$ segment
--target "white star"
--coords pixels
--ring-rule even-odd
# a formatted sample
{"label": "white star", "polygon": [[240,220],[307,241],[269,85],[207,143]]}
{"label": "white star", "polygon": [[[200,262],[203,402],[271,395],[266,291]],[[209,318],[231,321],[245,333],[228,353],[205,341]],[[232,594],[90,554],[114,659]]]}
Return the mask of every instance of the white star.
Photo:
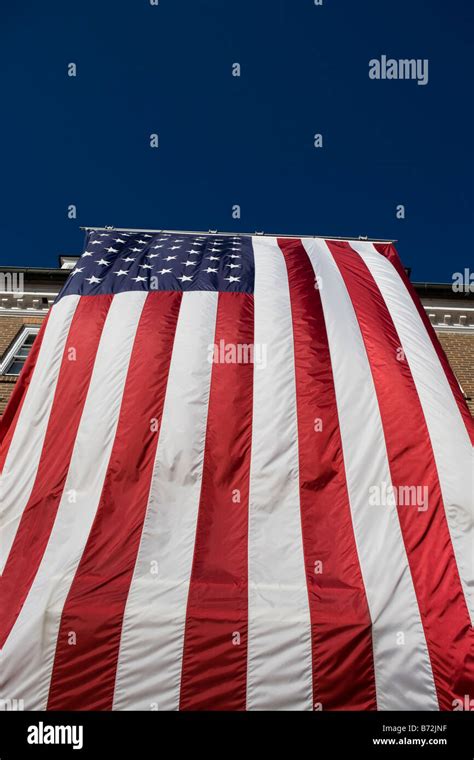
{"label": "white star", "polygon": [[142,281],[146,281],[147,278],[142,276],[138,276],[131,279],[137,282]]}
{"label": "white star", "polygon": [[230,268],[241,268],[241,265],[233,264],[226,264],[225,266],[229,267]]}
{"label": "white star", "polygon": [[241,258],[241,256],[236,254],[229,254],[229,258],[235,259],[236,258]]}
{"label": "white star", "polygon": [[165,269],[163,268],[160,272],[159,270],[159,274],[171,273],[172,271],[172,269]]}
{"label": "white star", "polygon": [[89,284],[95,283],[99,283],[101,282],[101,278],[98,278],[94,276],[89,277],[91,278],[86,278],[87,282],[91,283]]}
{"label": "white star", "polygon": [[152,269],[152,265],[148,264],[143,264],[138,266],[140,267],[138,268]]}
{"label": "white star", "polygon": [[192,249],[185,252],[188,252],[186,253],[193,254],[198,254],[201,252],[198,250]]}
{"label": "white star", "polygon": [[74,275],[83,271],[84,267],[80,268],[76,267],[71,273],[71,275]]}
{"label": "white star", "polygon": [[114,249],[113,247],[110,247],[106,249],[105,250],[110,253],[114,253],[118,252],[118,249]]}
{"label": "white star", "polygon": [[146,245],[147,243],[147,241],[145,240],[141,240],[141,239],[137,241],[138,244],[142,244]]}
{"label": "white star", "polygon": [[180,248],[182,246],[172,246],[171,245],[170,250],[175,250]]}
{"label": "white star", "polygon": [[237,247],[231,247],[230,250],[234,251],[241,250],[241,248]]}
{"label": "white star", "polygon": [[143,236],[147,238],[154,237],[150,234],[144,234]]}
{"label": "white star", "polygon": [[115,239],[114,242],[119,243],[126,243],[127,241],[123,239],[119,238],[117,239]]}
{"label": "white star", "polygon": [[159,254],[148,254],[147,253],[146,258],[150,258],[150,259],[154,258],[159,257]]}
{"label": "white star", "polygon": [[94,255],[91,253],[93,252],[86,251],[82,254],[82,257],[86,257]]}
{"label": "white star", "polygon": [[153,246],[154,249],[158,249],[162,247],[164,247],[164,245],[162,244],[158,245]]}
{"label": "white star", "polygon": [[216,268],[211,268],[209,267],[205,270],[203,270],[207,273],[216,272],[218,272],[218,269]]}
{"label": "white star", "polygon": [[163,259],[166,261],[168,261],[176,259],[178,257],[175,255],[173,256],[169,256]]}
{"label": "white star", "polygon": [[90,244],[95,245],[101,245],[101,242],[99,241],[94,241]]}
{"label": "white star", "polygon": [[224,279],[230,282],[238,282],[240,281],[240,277],[236,277],[230,276],[227,278]]}
{"label": "white star", "polygon": [[179,280],[183,282],[188,281],[192,281],[192,277],[191,276],[181,275],[183,276],[176,278]]}
{"label": "white star", "polygon": [[130,262],[135,261],[135,258],[127,257],[122,259],[123,261]]}
{"label": "white star", "polygon": [[184,266],[189,266],[191,265],[196,266],[198,262],[188,261],[184,262],[183,261]]}
{"label": "white star", "polygon": [[103,237],[107,237],[109,233],[102,233],[98,236]]}
{"label": "white star", "polygon": [[108,261],[102,258],[100,260],[96,260],[95,263],[96,263],[103,266],[106,265],[110,265],[111,262]]}
{"label": "white star", "polygon": [[211,252],[221,252],[221,249],[220,248],[216,248],[215,247],[207,249]]}
{"label": "white star", "polygon": [[220,260],[219,257],[209,256],[211,257],[205,257],[210,260],[218,261]]}
{"label": "white star", "polygon": [[121,276],[126,275],[128,274],[128,270],[119,270],[115,272],[116,275]]}
{"label": "white star", "polygon": [[[130,252],[139,252],[143,249],[134,248],[129,249],[132,251]],[[139,240],[138,242],[140,242]]]}

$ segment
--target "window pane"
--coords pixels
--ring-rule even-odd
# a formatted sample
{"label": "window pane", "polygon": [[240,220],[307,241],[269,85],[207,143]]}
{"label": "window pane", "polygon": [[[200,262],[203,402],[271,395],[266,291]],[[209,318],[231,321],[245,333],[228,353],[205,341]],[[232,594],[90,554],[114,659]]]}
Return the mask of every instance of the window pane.
{"label": "window pane", "polygon": [[4,371],[4,374],[19,375],[34,342],[37,336],[37,333],[28,333],[25,337],[15,356],[13,356],[11,361]]}
{"label": "window pane", "polygon": [[6,374],[15,375],[19,375],[22,368],[24,364],[24,361],[20,360],[21,361],[14,360],[11,365],[7,368],[6,373]]}

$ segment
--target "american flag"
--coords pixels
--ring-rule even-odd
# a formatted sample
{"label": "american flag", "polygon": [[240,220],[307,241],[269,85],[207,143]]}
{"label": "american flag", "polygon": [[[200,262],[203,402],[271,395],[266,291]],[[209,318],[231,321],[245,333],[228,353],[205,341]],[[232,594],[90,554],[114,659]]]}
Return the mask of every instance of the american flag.
{"label": "american flag", "polygon": [[1,700],[23,700],[25,710],[453,710],[474,694],[473,420],[432,328],[391,244],[236,235],[106,231],[89,231],[84,252],[42,326],[1,423]]}

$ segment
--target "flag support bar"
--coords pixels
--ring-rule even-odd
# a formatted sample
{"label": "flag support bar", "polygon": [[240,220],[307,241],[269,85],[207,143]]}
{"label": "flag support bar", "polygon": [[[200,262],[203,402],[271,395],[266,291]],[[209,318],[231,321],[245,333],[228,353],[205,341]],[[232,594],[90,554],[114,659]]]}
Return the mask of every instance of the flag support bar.
{"label": "flag support bar", "polygon": [[277,233],[267,233],[256,231],[252,233],[236,231],[232,232],[226,232],[218,230],[182,230],[160,229],[132,228],[119,228],[111,226],[100,227],[90,226],[81,226],[80,229],[87,231],[108,231],[142,233],[152,233],[156,234],[160,233],[206,235],[239,236],[254,236],[299,239],[313,239],[351,241],[363,241],[375,243],[395,243],[399,241],[392,239],[388,239],[370,238],[366,236],[339,237],[316,235],[292,235]]}

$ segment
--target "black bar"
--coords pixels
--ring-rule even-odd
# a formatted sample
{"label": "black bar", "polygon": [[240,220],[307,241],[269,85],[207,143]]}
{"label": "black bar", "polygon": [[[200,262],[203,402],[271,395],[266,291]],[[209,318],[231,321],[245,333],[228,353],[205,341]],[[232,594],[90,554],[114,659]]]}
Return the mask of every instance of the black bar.
{"label": "black bar", "polygon": [[[315,760],[332,760],[341,757],[447,758],[472,760],[474,756],[474,713],[466,711],[447,713],[380,712],[376,713],[337,712],[291,713],[262,712],[248,713],[207,713],[123,712],[101,713],[76,712],[52,713],[10,711],[0,713],[0,760],[17,760],[25,757],[73,758],[92,757],[109,758],[172,758],[191,757],[198,758],[238,756],[244,760],[260,756],[266,760],[288,756],[288,760],[297,760],[308,757]],[[51,738],[59,743],[48,743]]]}

